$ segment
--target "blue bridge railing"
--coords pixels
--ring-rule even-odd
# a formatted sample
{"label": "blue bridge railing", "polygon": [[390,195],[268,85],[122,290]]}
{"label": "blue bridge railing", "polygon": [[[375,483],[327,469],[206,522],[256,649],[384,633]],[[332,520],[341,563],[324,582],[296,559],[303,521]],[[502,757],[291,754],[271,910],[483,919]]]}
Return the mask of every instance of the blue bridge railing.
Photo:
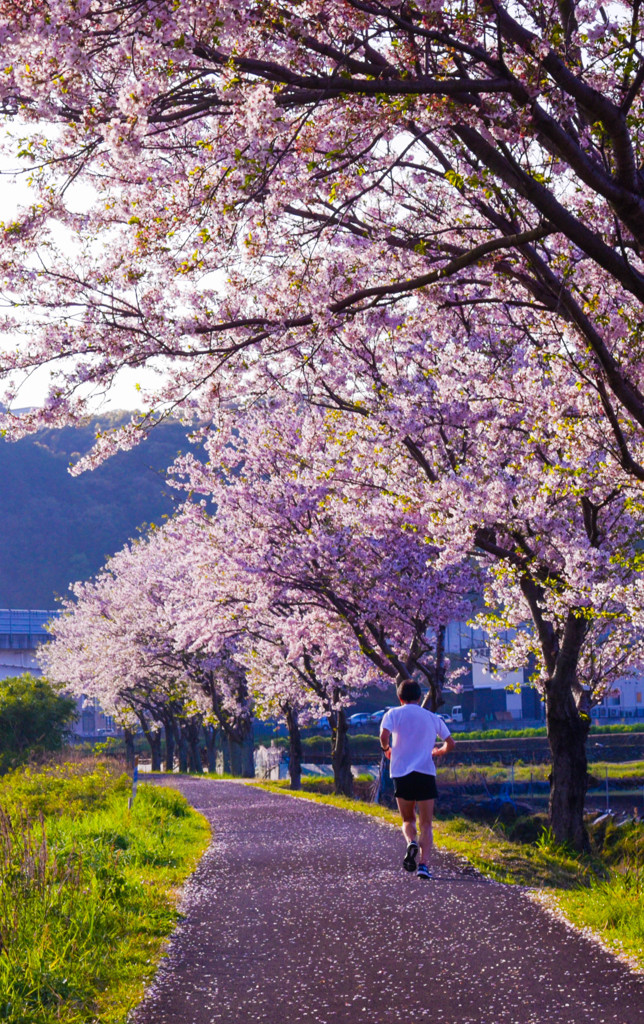
{"label": "blue bridge railing", "polygon": [[47,622],[60,614],[59,610],[43,609],[0,609],[0,649],[25,649],[34,648],[47,640],[49,635],[44,627]]}

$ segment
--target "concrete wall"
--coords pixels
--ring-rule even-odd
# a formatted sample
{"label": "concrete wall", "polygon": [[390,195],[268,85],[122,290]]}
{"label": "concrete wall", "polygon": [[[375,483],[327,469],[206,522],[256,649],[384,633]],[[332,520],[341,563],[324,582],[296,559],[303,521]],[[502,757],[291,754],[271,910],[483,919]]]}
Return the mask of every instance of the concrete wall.
{"label": "concrete wall", "polygon": [[28,672],[36,676],[41,675],[42,671],[37,660],[35,649],[0,649],[0,679],[4,679],[10,677],[19,676]]}

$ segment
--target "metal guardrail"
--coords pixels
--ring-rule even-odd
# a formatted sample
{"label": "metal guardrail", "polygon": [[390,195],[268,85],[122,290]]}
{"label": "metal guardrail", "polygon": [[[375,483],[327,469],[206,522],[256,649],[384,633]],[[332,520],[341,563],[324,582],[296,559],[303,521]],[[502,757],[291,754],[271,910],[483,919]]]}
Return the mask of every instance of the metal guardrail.
{"label": "metal guardrail", "polygon": [[59,610],[39,609],[0,609],[0,633],[26,635],[24,634],[48,636],[45,625],[51,618],[56,617],[60,614]]}
{"label": "metal guardrail", "polygon": [[50,639],[45,627],[47,622],[60,614],[60,610],[36,609],[0,609],[0,650],[33,650]]}

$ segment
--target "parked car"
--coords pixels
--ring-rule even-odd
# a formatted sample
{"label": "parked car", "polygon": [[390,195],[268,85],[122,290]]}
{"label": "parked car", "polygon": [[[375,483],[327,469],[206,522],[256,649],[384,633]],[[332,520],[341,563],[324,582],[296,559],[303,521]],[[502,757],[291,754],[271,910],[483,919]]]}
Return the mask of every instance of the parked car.
{"label": "parked car", "polygon": [[330,731],[331,729],[330,722],[328,716],[324,716],[318,720],[314,727],[323,731]]}
{"label": "parked car", "polygon": [[462,706],[453,706],[452,711],[452,717],[454,722],[462,723],[465,720]]}
{"label": "parked car", "polygon": [[369,717],[369,719],[372,723],[379,724],[387,711],[393,708],[389,706],[372,713]]}
{"label": "parked car", "polygon": [[442,713],[438,713],[438,717],[442,719],[446,724],[450,724],[454,722],[454,719],[450,715]]}
{"label": "parked car", "polygon": [[348,724],[351,728],[359,725],[363,725],[371,722],[371,715],[368,713],[355,713],[348,718]]}

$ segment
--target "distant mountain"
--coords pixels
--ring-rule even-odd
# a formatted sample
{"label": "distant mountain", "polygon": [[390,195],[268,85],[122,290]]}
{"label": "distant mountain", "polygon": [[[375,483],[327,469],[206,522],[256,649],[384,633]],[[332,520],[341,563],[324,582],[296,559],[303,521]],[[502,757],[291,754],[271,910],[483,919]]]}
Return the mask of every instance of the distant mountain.
{"label": "distant mountain", "polygon": [[107,556],[115,552],[145,524],[159,523],[164,515],[171,514],[181,495],[166,484],[165,470],[180,451],[190,449],[185,426],[171,422],[154,427],[149,439],[133,450],[117,454],[96,470],[73,477],[68,472],[69,464],[92,447],[97,427],[105,430],[129,419],[128,413],[96,418],[89,426],[44,431],[15,443],[0,441],[0,607],[27,608],[54,608],[55,596],[65,594],[71,581],[88,578],[101,567]]}

